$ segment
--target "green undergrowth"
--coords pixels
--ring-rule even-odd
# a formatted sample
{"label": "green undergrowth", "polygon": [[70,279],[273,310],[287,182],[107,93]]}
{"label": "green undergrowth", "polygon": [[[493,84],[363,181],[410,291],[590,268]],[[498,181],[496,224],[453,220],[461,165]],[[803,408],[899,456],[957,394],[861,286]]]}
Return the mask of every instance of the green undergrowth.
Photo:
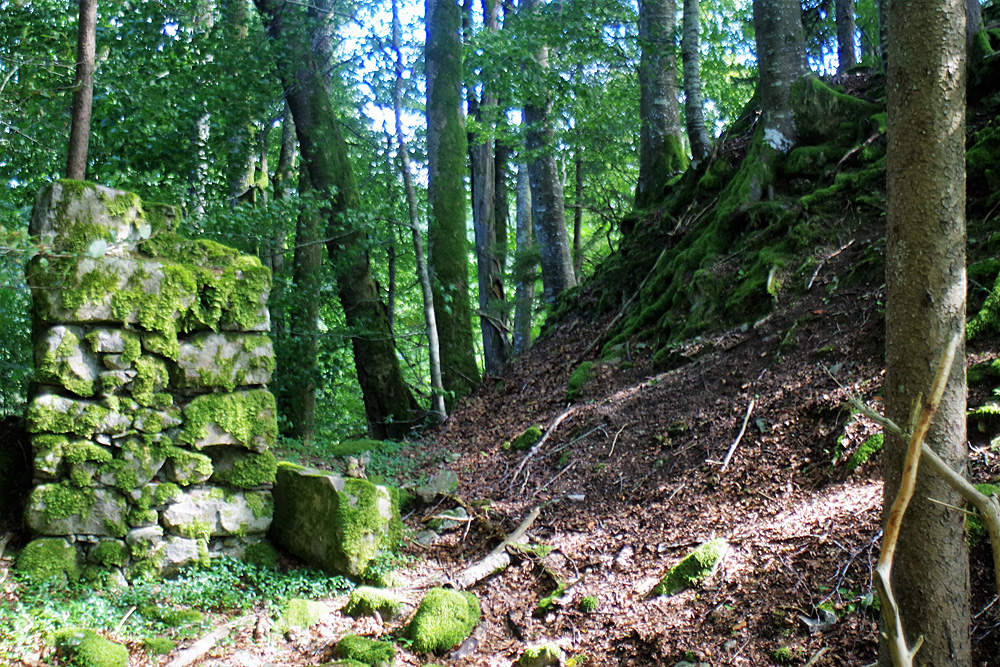
{"label": "green undergrowth", "polygon": [[201,635],[210,624],[208,613],[237,614],[253,609],[264,609],[276,618],[287,599],[327,597],[350,591],[354,585],[345,579],[303,569],[280,571],[272,567],[260,567],[223,557],[213,561],[210,567],[183,570],[176,578],[135,582],[127,588],[96,587],[91,583],[64,583],[58,578],[33,578],[15,570],[10,573],[14,596],[0,599],[0,664],[21,658],[36,646],[40,640],[66,628],[84,628],[100,632],[113,630],[122,622],[118,636],[145,642],[155,638],[172,640]]}

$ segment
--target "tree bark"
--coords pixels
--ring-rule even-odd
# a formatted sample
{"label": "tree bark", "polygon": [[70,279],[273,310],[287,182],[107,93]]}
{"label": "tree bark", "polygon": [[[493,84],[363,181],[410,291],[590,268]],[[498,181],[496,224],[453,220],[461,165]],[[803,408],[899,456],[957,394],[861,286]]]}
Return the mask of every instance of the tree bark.
{"label": "tree bark", "polygon": [[416,405],[400,371],[394,343],[388,325],[385,307],[371,273],[368,254],[364,247],[363,236],[349,216],[358,205],[358,194],[347,145],[341,134],[331,99],[331,92],[324,72],[326,59],[311,48],[313,41],[304,26],[304,18],[315,19],[314,15],[304,17],[298,6],[290,7],[279,0],[255,0],[256,7],[266,19],[269,37],[279,45],[278,67],[294,119],[304,171],[311,188],[326,197],[321,213],[325,227],[326,246],[336,277],[338,295],[351,333],[356,370],[363,395],[369,431],[376,438],[403,437],[414,422]]}
{"label": "tree bark", "polygon": [[843,74],[857,65],[857,59],[854,40],[856,29],[854,0],[835,0],[835,15],[838,49],[838,73]]}
{"label": "tree bark", "polygon": [[794,144],[797,138],[790,98],[792,84],[807,73],[801,12],[798,0],[754,0],[753,9],[758,59],[759,85],[765,141],[772,149],[785,154]]}
{"label": "tree bark", "polygon": [[704,117],[704,102],[700,72],[700,31],[699,0],[683,0],[683,28],[681,48],[685,101],[685,122],[693,160],[696,164],[706,158],[711,153],[711,142],[707,133]]}
{"label": "tree bark", "polygon": [[662,199],[668,180],[686,167],[687,161],[682,144],[677,89],[676,57],[673,39],[673,30],[676,18],[675,0],[639,0],[639,40],[641,47],[639,71],[640,99],[640,140],[639,173],[635,199],[637,209],[649,207]]}
{"label": "tree bark", "polygon": [[[965,45],[965,8],[962,0],[931,0],[920,3],[891,3],[889,13],[887,213],[886,302],[886,374],[884,384],[886,416],[902,426],[907,424],[919,392],[928,392],[936,360],[954,334],[963,332],[965,317],[965,69],[962,65]],[[922,636],[925,640],[917,655],[920,665],[968,665],[970,661],[969,569],[962,515],[946,505],[961,505],[961,497],[943,480],[920,467],[915,492],[901,528],[892,577],[909,646]],[[967,461],[965,363],[954,363],[940,406],[925,442],[953,469],[962,472]],[[899,488],[907,441],[887,431],[884,460],[886,511]],[[879,664],[888,667],[892,662],[882,641]],[[961,345],[956,358],[965,359]]]}
{"label": "tree bark", "polygon": [[72,122],[67,156],[66,179],[84,180],[86,176],[87,159],[90,134],[95,66],[96,32],[96,0],[79,0],[78,37],[76,59],[76,69],[72,107]]}
{"label": "tree bark", "polygon": [[[552,101],[548,92],[535,90],[529,92],[523,111],[525,129],[525,147],[529,157],[528,170],[531,193],[532,219],[537,244],[543,284],[543,300],[552,305],[560,293],[576,284],[573,269],[570,245],[565,219],[563,183],[555,155],[555,134],[551,123]],[[542,44],[534,53],[535,66],[543,73],[549,68],[548,47]],[[533,12],[537,0],[522,0],[520,12]]]}
{"label": "tree bark", "polygon": [[532,317],[535,289],[537,257],[537,250],[534,243],[532,220],[531,190],[529,184],[528,169],[526,165],[520,164],[517,171],[516,204],[516,245],[514,267],[514,278],[516,286],[515,299],[515,311],[513,331],[513,352],[518,355],[527,350],[531,343]]}
{"label": "tree bark", "polygon": [[575,278],[579,283],[582,279],[583,260],[582,239],[583,195],[584,182],[583,173],[583,160],[582,145],[578,145],[574,158],[575,191],[574,204],[573,247],[573,265]]}
{"label": "tree bark", "polygon": [[475,356],[469,291],[468,246],[466,234],[466,194],[464,181],[467,141],[464,124],[461,93],[462,75],[461,9],[455,0],[426,0],[426,27],[425,64],[427,87],[428,206],[428,259],[433,281],[435,311],[439,324],[443,380],[448,408],[457,399],[469,393],[479,382],[479,372]]}
{"label": "tree bark", "polygon": [[418,207],[416,191],[413,181],[409,156],[402,123],[402,94],[404,69],[401,51],[401,26],[399,16],[399,0],[392,0],[392,40],[396,75],[393,90],[393,104],[396,139],[407,204],[409,226],[413,242],[417,274],[421,289],[429,353],[429,371],[431,378],[432,395],[431,400],[432,410],[438,422],[443,422],[447,417],[442,376],[439,337],[433,298],[433,290],[418,223]]}

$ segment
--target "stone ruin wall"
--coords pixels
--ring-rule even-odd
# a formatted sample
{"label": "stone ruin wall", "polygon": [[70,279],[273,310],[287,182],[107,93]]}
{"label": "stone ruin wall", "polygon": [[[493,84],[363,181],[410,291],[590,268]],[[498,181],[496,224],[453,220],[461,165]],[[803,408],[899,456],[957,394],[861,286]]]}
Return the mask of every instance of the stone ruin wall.
{"label": "stone ruin wall", "polygon": [[275,399],[265,388],[275,366],[266,305],[271,275],[257,259],[212,242],[186,240],[172,231],[175,213],[172,207],[144,204],[133,194],[74,181],[58,181],[40,193],[31,221],[31,234],[49,247],[46,260],[32,259],[27,270],[33,297],[33,329],[36,382],[25,418],[34,454],[34,480],[25,520],[35,538],[25,551],[41,558],[69,552],[83,574],[111,574],[115,579],[164,574],[222,553],[243,557],[250,550],[271,548],[262,539],[271,524],[276,461],[269,449],[277,434]]}

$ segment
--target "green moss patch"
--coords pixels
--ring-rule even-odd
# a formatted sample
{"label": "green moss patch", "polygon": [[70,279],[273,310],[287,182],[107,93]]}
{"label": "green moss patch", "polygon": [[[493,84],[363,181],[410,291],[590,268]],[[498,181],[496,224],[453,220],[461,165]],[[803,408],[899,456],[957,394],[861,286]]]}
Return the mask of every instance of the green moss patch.
{"label": "green moss patch", "polygon": [[335,651],[337,657],[358,662],[371,667],[392,667],[395,663],[396,648],[389,642],[378,641],[355,635],[347,635],[338,642]]}
{"label": "green moss patch", "polygon": [[407,629],[407,634],[413,641],[413,649],[421,653],[443,653],[458,645],[468,637],[479,622],[481,615],[478,599],[470,592],[436,588],[426,593]]}
{"label": "green moss patch", "polygon": [[549,667],[561,665],[565,659],[565,654],[557,644],[549,642],[535,647],[530,647],[525,650],[514,664],[515,667]]}
{"label": "green moss patch", "polygon": [[847,470],[852,471],[867,462],[872,455],[882,450],[884,443],[884,436],[881,432],[871,436],[865,440],[849,459],[847,463]]}
{"label": "green moss patch", "polygon": [[173,651],[176,646],[175,642],[169,639],[161,637],[153,637],[145,640],[143,645],[147,653],[155,656],[166,655]]}
{"label": "green moss patch", "polygon": [[391,619],[397,615],[401,606],[401,599],[391,591],[365,586],[361,586],[352,591],[348,602],[342,610],[345,615],[353,617],[372,616],[377,612],[385,619]]}
{"label": "green moss patch", "polygon": [[266,390],[253,390],[244,392],[213,394],[196,397],[184,410],[184,425],[178,439],[182,442],[198,447],[205,446],[213,431],[231,435],[237,443],[251,448],[265,447],[273,444],[277,435],[276,409],[274,396]]}
{"label": "green moss patch", "polygon": [[276,626],[281,633],[293,628],[306,629],[318,623],[329,614],[329,610],[325,604],[307,599],[296,598],[288,601]]}
{"label": "green moss patch", "polygon": [[249,489],[274,484],[277,468],[277,461],[272,452],[268,451],[263,453],[245,452],[227,465],[223,465],[213,458],[213,467],[212,480],[231,487],[243,489]]}
{"label": "green moss patch", "polygon": [[722,538],[716,538],[698,547],[667,572],[652,592],[653,596],[674,595],[702,581],[713,573],[723,559],[729,548],[728,542]]}
{"label": "green moss patch", "polygon": [[125,646],[111,641],[88,629],[71,628],[58,631],[53,635],[53,645],[71,657],[71,664],[77,667],[129,667],[129,653]]}
{"label": "green moss patch", "polygon": [[593,378],[593,372],[594,362],[586,361],[578,365],[574,370],[571,375],[567,385],[566,401],[574,402],[581,397],[587,384]]}
{"label": "green moss patch", "polygon": [[506,444],[505,449],[509,449],[513,451],[525,451],[531,448],[541,437],[543,433],[541,426],[536,424],[529,427],[523,432]]}
{"label": "green moss patch", "polygon": [[38,580],[56,578],[63,580],[74,581],[79,578],[81,571],[77,563],[77,550],[62,538],[40,538],[34,540],[27,545],[19,555],[16,562],[16,568],[33,578]]}

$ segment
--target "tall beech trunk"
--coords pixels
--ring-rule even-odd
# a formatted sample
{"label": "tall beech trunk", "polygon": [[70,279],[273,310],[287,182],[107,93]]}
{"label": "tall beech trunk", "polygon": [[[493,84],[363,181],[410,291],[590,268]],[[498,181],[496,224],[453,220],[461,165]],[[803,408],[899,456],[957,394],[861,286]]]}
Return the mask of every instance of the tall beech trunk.
{"label": "tall beech trunk", "polygon": [[[965,270],[965,68],[961,66],[965,47],[965,8],[962,0],[931,0],[919,3],[892,3],[889,8],[888,119],[886,289],[886,375],[883,385],[886,415],[900,425],[908,425],[918,394],[928,392],[938,357],[954,334],[964,334],[966,281]],[[970,665],[970,596],[967,546],[963,530],[962,499],[949,485],[920,465],[913,498],[904,517],[892,572],[892,583],[909,646],[923,636],[915,665]],[[926,443],[960,474],[967,463],[965,355],[961,346]],[[907,442],[886,432],[884,457],[885,475],[883,521],[899,488]],[[892,661],[883,641],[878,664],[888,667]]]}
{"label": "tall beech trunk", "polygon": [[480,376],[475,356],[470,299],[468,290],[469,276],[468,246],[466,238],[466,192],[464,183],[467,142],[462,107],[462,74],[461,9],[455,0],[426,0],[425,66],[427,89],[428,208],[428,259],[433,281],[435,311],[439,325],[443,380],[448,408],[457,399],[469,393],[479,382]]}
{"label": "tall beech trunk", "polygon": [[67,154],[66,179],[85,180],[89,144],[95,67],[96,31],[96,0],[80,0],[79,4],[77,49],[70,136]]}
{"label": "tall beech trunk", "polygon": [[[473,222],[476,250],[480,325],[483,343],[484,373],[494,373],[508,359],[510,346],[507,337],[508,324],[504,306],[506,300],[502,265],[497,251],[496,166],[493,140],[483,136],[476,137],[470,134],[470,152]],[[489,81],[483,84],[482,100],[478,100],[474,86],[467,87],[469,113],[482,127],[489,128],[497,114],[497,101],[490,89]],[[483,0],[484,30],[495,33],[498,29],[499,1]],[[471,13],[471,1],[466,6],[466,17]]]}
{"label": "tall beech trunk", "polygon": [[584,185],[583,170],[583,156],[582,149],[579,145],[574,156],[574,168],[575,182],[574,205],[573,246],[573,262],[574,274],[578,282],[582,280],[583,259],[582,240],[583,192]]}
{"label": "tall beech trunk", "polygon": [[798,0],[753,0],[753,10],[758,58],[759,82],[758,89],[761,102],[765,140],[770,147],[784,154],[793,146],[797,138],[790,100],[792,83],[808,73],[805,55],[801,12]]}
{"label": "tall beech trunk", "polygon": [[516,200],[516,244],[514,265],[515,295],[515,310],[512,343],[514,353],[520,355],[531,345],[532,315],[534,302],[537,260],[537,250],[534,243],[531,197],[527,165],[519,163],[517,173]]}
{"label": "tall beech trunk", "polygon": [[[529,156],[528,170],[531,195],[532,219],[537,244],[543,284],[543,297],[546,303],[553,304],[560,293],[575,285],[570,244],[565,219],[563,183],[555,153],[555,135],[551,120],[552,101],[548,91],[532,90],[522,112],[525,126],[525,148]],[[542,45],[534,53],[535,65],[544,73],[549,67],[548,46]],[[534,10],[537,0],[522,0],[520,11],[530,13]]]}
{"label": "tall beech trunk", "polygon": [[854,0],[835,0],[835,15],[838,49],[838,73],[844,73],[857,65],[857,58],[854,41],[856,29]]}
{"label": "tall beech trunk", "polygon": [[399,16],[399,0],[392,0],[392,43],[394,55],[395,76],[392,96],[396,139],[407,204],[408,219],[414,250],[417,274],[421,289],[428,342],[432,395],[431,400],[432,410],[438,422],[443,422],[447,417],[442,376],[439,337],[433,298],[433,290],[418,222],[418,207],[416,191],[413,181],[409,156],[402,121],[402,94],[404,70],[401,49],[401,26]]}
{"label": "tall beech trunk", "polygon": [[401,374],[383,302],[371,273],[368,254],[364,247],[363,236],[349,218],[351,211],[358,206],[358,193],[346,143],[340,131],[323,65],[327,61],[311,47],[311,36],[306,28],[308,15],[298,6],[290,7],[279,0],[255,0],[255,4],[266,20],[269,38],[278,45],[278,68],[294,119],[305,176],[314,192],[330,193],[322,212],[327,251],[335,272],[338,294],[352,338],[354,358],[371,435],[376,438],[401,437],[407,433],[415,418],[415,402]]}
{"label": "tall beech trunk", "polygon": [[681,48],[685,103],[685,123],[693,160],[696,164],[706,158],[711,152],[711,141],[708,136],[704,118],[704,102],[700,72],[700,31],[699,0],[683,0],[682,39]]}
{"label": "tall beech trunk", "polygon": [[635,198],[636,208],[644,208],[655,204],[662,199],[668,180],[686,167],[687,161],[682,142],[677,90],[676,58],[673,37],[673,30],[676,18],[676,6],[674,0],[639,0],[639,40],[641,47],[639,71],[640,99],[640,140],[639,173]]}

